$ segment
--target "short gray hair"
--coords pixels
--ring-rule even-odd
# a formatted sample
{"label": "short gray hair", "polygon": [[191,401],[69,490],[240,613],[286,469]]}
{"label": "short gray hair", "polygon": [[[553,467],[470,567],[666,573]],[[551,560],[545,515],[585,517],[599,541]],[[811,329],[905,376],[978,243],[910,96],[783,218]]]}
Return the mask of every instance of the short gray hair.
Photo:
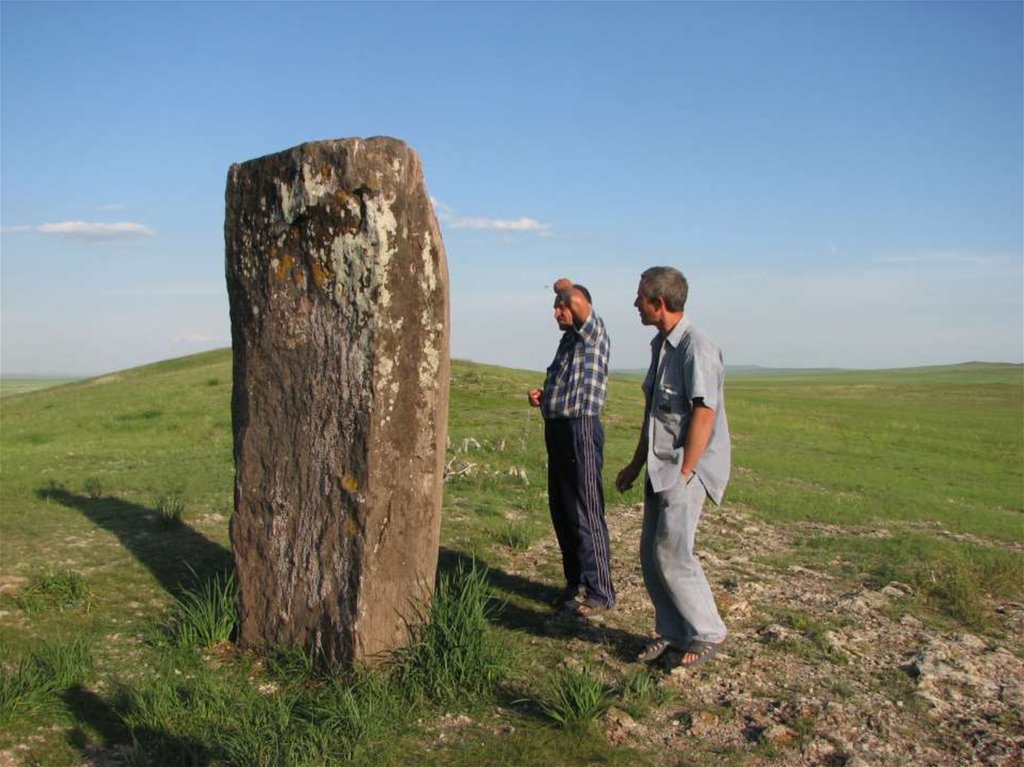
{"label": "short gray hair", "polygon": [[668,310],[674,312],[683,312],[688,295],[688,283],[684,275],[678,270],[671,267],[657,266],[646,269],[641,275],[639,293],[650,302],[660,298]]}

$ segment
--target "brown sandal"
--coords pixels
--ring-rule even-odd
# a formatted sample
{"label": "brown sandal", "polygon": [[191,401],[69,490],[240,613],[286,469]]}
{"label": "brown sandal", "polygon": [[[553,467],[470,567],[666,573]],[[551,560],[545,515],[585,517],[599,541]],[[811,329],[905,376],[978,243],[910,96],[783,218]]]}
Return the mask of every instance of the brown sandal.
{"label": "brown sandal", "polygon": [[[674,668],[680,668],[691,669],[699,667],[714,657],[722,643],[721,641],[716,643],[697,640],[693,640],[684,651],[683,649],[678,662],[674,664]],[[687,661],[687,656],[692,656],[692,660]]]}
{"label": "brown sandal", "polygon": [[668,640],[659,638],[653,641],[644,648],[636,657],[637,661],[647,663],[655,661],[659,658],[673,646]]}

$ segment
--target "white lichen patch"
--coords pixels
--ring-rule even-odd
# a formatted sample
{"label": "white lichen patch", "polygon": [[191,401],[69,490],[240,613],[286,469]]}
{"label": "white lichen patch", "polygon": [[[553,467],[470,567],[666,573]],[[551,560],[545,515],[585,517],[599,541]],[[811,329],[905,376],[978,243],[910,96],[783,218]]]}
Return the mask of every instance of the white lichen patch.
{"label": "white lichen patch", "polygon": [[397,229],[397,222],[391,208],[396,198],[369,197],[364,201],[366,213],[360,231],[335,237],[331,246],[331,265],[335,279],[335,300],[342,306],[346,300],[353,303],[357,313],[373,317],[376,313],[372,298],[376,294],[380,309],[387,309],[390,303],[390,294],[386,288],[389,265],[395,249],[391,240]]}
{"label": "white lichen patch", "polygon": [[430,344],[425,344],[423,351],[423,357],[419,367],[420,389],[426,391],[431,391],[436,387],[437,383],[436,377],[439,369],[440,361],[439,353],[436,347]]}
{"label": "white lichen patch", "polygon": [[305,202],[301,192],[297,194],[295,189],[289,184],[282,181],[277,182],[278,191],[281,202],[281,209],[284,220],[289,224],[293,223],[297,216],[305,211]]}
{"label": "white lichen patch", "polygon": [[400,390],[400,383],[395,374],[395,360],[386,354],[379,354],[376,359],[376,365],[374,378],[376,386],[376,393],[385,424],[389,420],[389,416],[398,398]]}
{"label": "white lichen patch", "polygon": [[324,196],[333,195],[337,188],[335,176],[328,166],[323,166],[327,172],[304,161],[300,166],[300,174],[292,181],[277,180],[277,185],[283,219],[286,223],[291,224],[309,207],[317,205]]}
{"label": "white lichen patch", "polygon": [[307,204],[313,204],[326,195],[333,195],[337,188],[335,177],[329,166],[325,166],[321,169],[316,168],[307,163],[302,163],[302,175],[307,198]]}
{"label": "white lichen patch", "polygon": [[377,374],[378,380],[386,382],[390,380],[393,372],[394,362],[390,357],[384,356],[380,356],[377,361]]}
{"label": "white lichen patch", "polygon": [[437,282],[433,261],[431,254],[431,248],[432,242],[431,233],[428,229],[424,234],[424,244],[421,253],[423,262],[424,286],[425,292],[432,293],[436,290]]}

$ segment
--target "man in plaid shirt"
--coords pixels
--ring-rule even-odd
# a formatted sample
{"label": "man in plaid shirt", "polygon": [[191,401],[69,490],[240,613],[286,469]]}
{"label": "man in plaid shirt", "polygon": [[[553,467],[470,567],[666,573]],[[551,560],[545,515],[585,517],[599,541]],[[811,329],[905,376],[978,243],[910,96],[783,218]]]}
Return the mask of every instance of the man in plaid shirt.
{"label": "man in plaid shirt", "polygon": [[[545,439],[548,456],[548,489],[551,517],[561,551],[566,586],[557,603],[584,618],[605,611],[615,604],[615,594],[611,579],[609,541],[605,515],[602,478],[604,435],[599,416],[606,394],[610,342],[603,322],[592,309],[589,291],[564,278],[555,283],[554,317],[563,333],[553,361],[548,368],[543,389],[532,389],[527,396],[531,405],[540,408],[545,422]],[[581,588],[585,591],[583,601],[577,601]]]}

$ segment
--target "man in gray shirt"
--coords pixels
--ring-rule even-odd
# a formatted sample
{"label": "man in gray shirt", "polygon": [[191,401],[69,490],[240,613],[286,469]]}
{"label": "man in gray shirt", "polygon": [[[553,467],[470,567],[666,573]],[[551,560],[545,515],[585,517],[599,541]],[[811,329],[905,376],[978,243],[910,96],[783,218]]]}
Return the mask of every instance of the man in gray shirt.
{"label": "man in gray shirt", "polygon": [[616,486],[620,493],[630,488],[646,463],[647,471],[640,556],[645,585],[654,605],[657,637],[638,657],[645,662],[671,657],[674,665],[693,668],[711,659],[727,633],[694,548],[696,530],[706,497],[720,504],[730,473],[730,441],[725,411],[723,355],[717,345],[683,316],[688,289],[685,277],[672,267],[653,267],[642,273],[635,302],[642,324],[656,327],[659,333],[652,341],[652,360],[643,386],[646,399],[644,422],[633,460],[617,475]]}

